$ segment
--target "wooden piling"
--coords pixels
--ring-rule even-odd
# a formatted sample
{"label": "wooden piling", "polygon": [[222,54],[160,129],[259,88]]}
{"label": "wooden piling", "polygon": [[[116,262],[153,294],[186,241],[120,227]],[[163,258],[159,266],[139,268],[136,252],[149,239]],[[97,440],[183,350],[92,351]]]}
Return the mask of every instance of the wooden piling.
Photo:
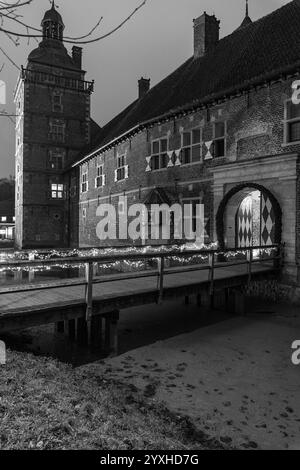
{"label": "wooden piling", "polygon": [[118,312],[117,310],[110,313],[105,316],[105,349],[109,352],[114,356],[118,353],[118,328],[119,314],[119,310]]}

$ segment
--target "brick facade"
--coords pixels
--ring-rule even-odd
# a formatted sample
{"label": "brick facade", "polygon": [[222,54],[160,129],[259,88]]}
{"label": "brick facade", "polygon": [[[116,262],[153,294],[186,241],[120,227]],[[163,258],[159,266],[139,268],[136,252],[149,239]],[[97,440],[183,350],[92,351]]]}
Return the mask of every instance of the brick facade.
{"label": "brick facade", "polygon": [[[196,197],[202,200],[205,206],[205,215],[209,220],[209,230],[212,242],[216,240],[216,212],[221,201],[228,191],[244,182],[255,183],[260,181],[262,186],[271,191],[284,210],[282,241],[286,242],[291,275],[295,280],[296,266],[299,262],[300,229],[299,224],[299,167],[296,162],[300,144],[287,145],[284,141],[284,130],[285,102],[291,98],[292,90],[291,86],[294,79],[282,80],[226,101],[205,111],[199,111],[143,131],[127,141],[89,160],[80,167],[81,175],[84,170],[88,175],[89,190],[85,193],[80,193],[79,226],[79,246],[97,246],[101,245],[96,234],[96,227],[99,220],[96,215],[97,207],[102,203],[112,202],[117,208],[119,198],[126,194],[128,198],[128,204],[143,202],[151,190],[156,187],[163,188],[170,197],[173,202]],[[202,157],[199,162],[188,165],[175,166],[157,171],[146,171],[147,165],[146,157],[151,156],[151,141],[168,136],[169,140],[169,150],[181,149],[181,133],[198,127],[202,129]],[[207,150],[205,143],[213,140],[213,126],[216,121],[226,121],[226,156],[206,160]],[[128,179],[115,183],[114,178],[117,162],[117,155],[126,154],[127,163],[129,168]],[[103,164],[105,179],[105,187],[95,188],[97,164]],[[227,174],[235,174],[235,180],[226,182]],[[296,155],[295,159],[290,159],[285,155]],[[262,171],[263,167],[267,169],[267,178]],[[130,244],[130,239],[118,243]],[[277,172],[278,158],[281,162]],[[264,160],[268,159],[267,167]]]}

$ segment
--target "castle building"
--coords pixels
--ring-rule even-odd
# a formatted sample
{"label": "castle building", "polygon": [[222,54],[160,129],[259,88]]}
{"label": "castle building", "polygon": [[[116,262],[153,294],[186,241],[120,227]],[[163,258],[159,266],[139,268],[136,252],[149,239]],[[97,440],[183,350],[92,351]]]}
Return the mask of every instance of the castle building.
{"label": "castle building", "polygon": [[[194,55],[155,87],[144,77],[139,82],[138,98],[103,128],[96,129],[89,116],[89,102],[92,84],[84,82],[79,50],[75,48],[70,59],[62,43],[63,25],[60,16],[52,9],[43,20],[44,38],[39,48],[29,56],[27,69],[23,71],[16,94],[16,101],[22,113],[17,127],[17,162],[20,166],[17,193],[16,234],[19,245],[79,246],[86,247],[134,243],[130,238],[100,241],[96,229],[99,219],[97,209],[103,204],[112,203],[120,215],[125,212],[124,195],[129,206],[136,203],[150,204],[205,204],[206,243],[217,241],[221,247],[265,246],[285,242],[285,282],[300,287],[300,107],[292,102],[292,83],[300,77],[300,0],[295,0],[253,23],[247,11],[244,21],[232,34],[220,39],[220,21],[206,13],[194,20]],[[50,163],[56,154],[64,154],[60,169]],[[178,242],[173,236],[164,241],[163,229],[161,239],[147,242],[156,244]],[[53,83],[45,83],[43,74],[52,76]],[[75,89],[70,85],[72,76],[76,84]]]}
{"label": "castle building", "polygon": [[77,159],[81,149],[90,144],[93,127],[99,128],[90,120],[90,97],[93,90],[93,83],[85,81],[85,72],[82,68],[82,50],[78,47],[73,47],[72,56],[69,55],[63,43],[64,24],[61,16],[56,10],[53,4],[51,9],[45,13],[42,23],[43,38],[37,49],[30,53],[26,68],[23,68],[15,91],[15,100],[18,118],[16,124],[16,243],[18,248],[43,247],[59,247],[68,244],[69,221],[68,212],[65,206],[66,202],[67,188],[63,172]]}

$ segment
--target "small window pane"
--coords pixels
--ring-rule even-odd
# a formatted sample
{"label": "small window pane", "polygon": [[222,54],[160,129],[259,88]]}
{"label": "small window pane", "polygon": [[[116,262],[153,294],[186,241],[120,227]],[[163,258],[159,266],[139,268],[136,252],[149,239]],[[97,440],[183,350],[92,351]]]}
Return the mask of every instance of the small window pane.
{"label": "small window pane", "polygon": [[168,162],[168,155],[166,154],[162,154],[161,157],[161,168],[167,168]]}
{"label": "small window pane", "polygon": [[296,123],[291,123],[289,126],[289,141],[291,142],[300,141],[300,122],[294,122]]}
{"label": "small window pane", "polygon": [[159,142],[157,141],[158,142],[153,142],[152,147],[153,151],[152,149],[152,154],[158,154],[159,152]]}
{"label": "small window pane", "polygon": [[192,145],[191,144],[191,133],[189,132],[185,132],[183,135],[183,145],[184,147]]}
{"label": "small window pane", "polygon": [[201,149],[200,145],[197,145],[192,147],[192,161],[195,162],[200,161],[201,157]]}
{"label": "small window pane", "polygon": [[168,145],[167,147],[168,142],[167,139],[163,139],[162,141],[161,139],[161,152],[166,152],[167,150]]}
{"label": "small window pane", "polygon": [[159,156],[157,155],[155,156],[153,156],[152,159],[152,169],[154,170],[158,170],[159,168]]}
{"label": "small window pane", "polygon": [[223,123],[216,123],[215,126],[215,137],[218,138],[224,137],[225,133],[225,124]]}
{"label": "small window pane", "polygon": [[200,143],[201,137],[201,133],[200,129],[194,129],[192,132],[192,143],[195,144]]}
{"label": "small window pane", "polygon": [[225,141],[226,140],[222,139],[214,142],[214,156],[217,157],[221,157],[225,156]]}
{"label": "small window pane", "polygon": [[300,105],[295,105],[291,102],[288,102],[288,119],[300,118]]}
{"label": "small window pane", "polygon": [[187,149],[183,149],[182,158],[182,162],[183,166],[185,164],[189,164],[191,161],[191,149],[189,148],[185,148]]}

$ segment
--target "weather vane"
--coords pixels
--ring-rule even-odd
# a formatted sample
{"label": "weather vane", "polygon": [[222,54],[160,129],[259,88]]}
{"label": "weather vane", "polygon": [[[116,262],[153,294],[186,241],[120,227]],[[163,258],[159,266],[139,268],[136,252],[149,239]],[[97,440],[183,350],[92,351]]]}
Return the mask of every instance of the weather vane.
{"label": "weather vane", "polygon": [[52,9],[59,8],[59,6],[55,4],[55,0],[49,0],[50,4],[51,2],[52,8]]}

